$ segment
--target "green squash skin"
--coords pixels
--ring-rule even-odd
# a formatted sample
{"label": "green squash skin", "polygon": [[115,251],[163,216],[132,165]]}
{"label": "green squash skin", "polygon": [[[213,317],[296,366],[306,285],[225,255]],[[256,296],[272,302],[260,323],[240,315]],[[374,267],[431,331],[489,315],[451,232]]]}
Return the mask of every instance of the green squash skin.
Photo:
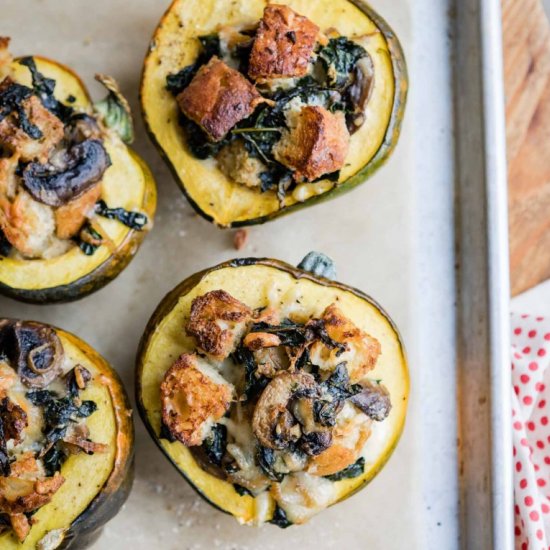
{"label": "green squash skin", "polygon": [[[132,416],[127,416],[124,421],[128,424],[124,430],[125,440],[122,451],[122,456],[117,456],[112,472],[102,488],[85,509],[72,523],[66,531],[62,542],[55,550],[84,550],[92,545],[99,537],[105,524],[116,516],[127,499],[131,491],[134,479],[135,465],[135,432]],[[116,371],[89,345],[75,335],[61,330],[54,326],[40,323],[49,326],[69,339],[94,362],[98,361],[101,365],[102,375],[109,378],[112,385],[111,389],[115,392],[116,407],[125,411],[131,411],[132,407],[122,381]]]}
{"label": "green squash skin", "polygon": [[[81,299],[102,288],[117,277],[131,261],[137,252],[148,231],[141,231],[131,230],[125,240],[120,246],[118,250],[92,271],[80,278],[68,284],[55,287],[34,289],[26,289],[14,288],[0,282],[0,294],[21,302],[40,305],[59,303],[65,303]],[[147,184],[142,209],[152,223],[156,208],[156,185],[152,174],[146,163],[135,154],[131,154],[134,159],[138,163],[144,174]]]}
{"label": "green squash skin", "polygon": [[[149,422],[146,409],[143,403],[141,392],[141,373],[143,369],[146,349],[150,338],[167,313],[171,311],[182,295],[186,294],[211,272],[229,267],[236,268],[249,265],[263,265],[283,271],[291,275],[296,279],[304,278],[328,287],[333,287],[347,292],[351,292],[375,307],[388,321],[398,338],[402,354],[406,361],[407,356],[402,337],[394,322],[382,307],[372,298],[360,290],[349,286],[323,277],[319,277],[281,261],[267,258],[254,258],[241,258],[227,261],[197,273],[186,279],[178,285],[163,298],[148,322],[139,344],[136,358],[135,381],[135,398],[139,414],[148,432],[157,446],[184,479],[188,482],[195,492],[213,507],[228,515],[232,514],[211,501],[194,484],[192,479],[176,463],[162,446],[159,436]],[[394,442],[377,469],[373,470],[373,475],[363,483],[333,504],[338,504],[362,490],[374,479],[390,458],[400,439],[406,422],[403,421],[400,430],[396,435]]]}
{"label": "green squash skin", "polygon": [[[168,166],[184,195],[197,213],[207,220],[223,228],[239,228],[263,223],[312,205],[318,204],[347,193],[368,179],[388,160],[396,146],[400,135],[405,109],[408,92],[408,76],[405,55],[399,40],[388,23],[363,0],[350,0],[374,22],[385,38],[391,55],[392,66],[395,79],[395,88],[393,106],[389,122],[381,145],[372,159],[360,170],[355,174],[329,191],[306,200],[281,209],[268,215],[253,219],[235,222],[225,225],[218,225],[211,216],[202,211],[198,205],[190,196],[183,181],[166,153],[158,142],[151,128],[144,106],[143,95],[145,64],[143,69],[140,90],[140,101],[143,118],[147,132],[151,140]],[[149,48],[148,53],[154,45],[154,38]]]}

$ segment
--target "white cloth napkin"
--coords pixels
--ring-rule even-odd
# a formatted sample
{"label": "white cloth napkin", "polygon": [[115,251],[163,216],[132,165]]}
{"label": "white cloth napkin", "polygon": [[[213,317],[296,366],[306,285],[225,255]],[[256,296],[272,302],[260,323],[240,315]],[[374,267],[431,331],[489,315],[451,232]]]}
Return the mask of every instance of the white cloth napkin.
{"label": "white cloth napkin", "polygon": [[513,435],[515,510],[515,537],[517,550],[550,550],[550,318],[527,315],[512,314],[512,376],[514,388],[513,397]]}

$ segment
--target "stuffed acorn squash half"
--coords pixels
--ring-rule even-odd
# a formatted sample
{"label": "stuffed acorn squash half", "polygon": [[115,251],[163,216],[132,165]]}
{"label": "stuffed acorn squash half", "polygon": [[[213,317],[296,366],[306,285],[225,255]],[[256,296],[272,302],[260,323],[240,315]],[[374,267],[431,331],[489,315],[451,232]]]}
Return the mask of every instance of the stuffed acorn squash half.
{"label": "stuffed acorn squash half", "polygon": [[240,523],[255,525],[270,522],[282,527],[304,523],[317,513],[363,488],[385,464],[397,443],[404,424],[409,388],[407,365],[399,333],[387,314],[367,294],[323,277],[332,271],[325,258],[315,255],[295,268],[279,261],[253,258],[226,262],[188,278],[165,297],[148,323],[138,352],[136,389],[139,411],[152,437],[174,466],[205,499],[223,511],[232,514]]}
{"label": "stuffed acorn squash half", "polygon": [[112,79],[103,75],[96,76],[108,89],[107,97],[94,105],[80,79],[67,67],[40,57],[12,58],[8,50],[9,39],[0,37],[0,293],[28,302],[44,303],[73,300],[97,290],[119,274],[135,254],[145,234],[151,227],[156,203],[155,183],[147,165],[123,142],[130,142],[133,136],[132,121],[128,105]]}
{"label": "stuffed acorn squash half", "polygon": [[105,523],[115,516],[128,496],[133,480],[133,426],[130,407],[123,387],[115,371],[88,345],[74,335],[41,323],[0,318],[0,547],[4,550],[30,550],[83,549],[96,539]]}
{"label": "stuffed acorn squash half", "polygon": [[385,21],[361,0],[290,0],[274,4],[261,0],[174,0],[157,28],[146,56],[141,86],[142,111],[150,135],[169,164],[182,189],[199,214],[225,228],[260,223],[280,215],[332,197],[363,182],[389,157],[398,140],[407,92],[407,78],[404,56],[397,38]]}

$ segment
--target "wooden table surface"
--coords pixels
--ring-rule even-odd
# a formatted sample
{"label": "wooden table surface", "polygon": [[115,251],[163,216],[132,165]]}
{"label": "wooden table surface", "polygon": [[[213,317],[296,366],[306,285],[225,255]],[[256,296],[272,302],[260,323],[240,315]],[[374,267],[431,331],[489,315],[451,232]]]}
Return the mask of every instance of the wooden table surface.
{"label": "wooden table surface", "polygon": [[509,182],[510,261],[512,294],[516,295],[550,277],[550,23],[546,15],[541,0],[503,0],[504,73],[505,77]]}

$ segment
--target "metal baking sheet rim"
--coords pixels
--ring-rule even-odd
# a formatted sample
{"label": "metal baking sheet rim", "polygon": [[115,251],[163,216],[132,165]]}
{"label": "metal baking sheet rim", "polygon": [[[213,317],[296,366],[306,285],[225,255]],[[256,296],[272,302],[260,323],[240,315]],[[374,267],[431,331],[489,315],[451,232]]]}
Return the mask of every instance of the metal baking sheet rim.
{"label": "metal baking sheet rim", "polygon": [[455,0],[455,94],[457,229],[458,290],[459,294],[457,346],[458,369],[457,373],[459,409],[459,449],[461,544],[462,548],[494,548],[508,550],[513,549],[513,502],[509,317],[509,285],[507,195],[501,11],[500,0]]}

